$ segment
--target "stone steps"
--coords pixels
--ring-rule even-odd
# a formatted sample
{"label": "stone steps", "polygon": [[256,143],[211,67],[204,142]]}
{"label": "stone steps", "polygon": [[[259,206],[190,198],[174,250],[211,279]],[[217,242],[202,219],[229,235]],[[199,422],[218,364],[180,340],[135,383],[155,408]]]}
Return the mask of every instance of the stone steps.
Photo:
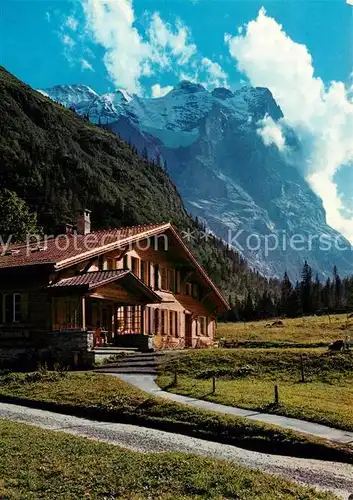
{"label": "stone steps", "polygon": [[171,357],[178,357],[181,353],[171,352],[163,352],[159,351],[157,352],[151,352],[147,353],[139,352],[124,355],[119,359],[107,363],[95,369],[96,372],[105,373],[131,373],[152,374],[156,374],[159,364]]}
{"label": "stone steps", "polygon": [[131,367],[119,367],[105,368],[94,370],[98,373],[115,374],[121,373],[122,374],[143,374],[154,375],[158,374],[156,368],[152,367],[135,367],[129,366]]}

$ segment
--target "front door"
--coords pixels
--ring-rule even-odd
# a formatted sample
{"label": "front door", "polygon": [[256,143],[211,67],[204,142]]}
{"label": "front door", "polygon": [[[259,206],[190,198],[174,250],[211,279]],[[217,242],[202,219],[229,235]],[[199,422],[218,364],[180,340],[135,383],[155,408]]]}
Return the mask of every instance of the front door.
{"label": "front door", "polygon": [[192,318],[190,314],[186,314],[185,317],[185,347],[192,347]]}

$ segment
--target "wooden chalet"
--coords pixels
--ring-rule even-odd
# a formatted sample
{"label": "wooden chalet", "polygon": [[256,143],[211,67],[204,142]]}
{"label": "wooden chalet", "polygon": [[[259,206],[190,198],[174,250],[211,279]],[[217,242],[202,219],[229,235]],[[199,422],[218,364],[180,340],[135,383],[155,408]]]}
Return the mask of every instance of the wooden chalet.
{"label": "wooden chalet", "polygon": [[77,232],[73,233],[70,227],[65,234],[57,237],[4,248],[0,260],[0,363],[29,359],[38,355],[56,360],[87,362],[90,352],[98,346],[107,345],[153,349],[195,347],[207,347],[213,344],[216,315],[229,307],[225,299],[189,250],[176,230],[170,223],[138,226],[90,232],[90,213],[86,210],[78,221]]}

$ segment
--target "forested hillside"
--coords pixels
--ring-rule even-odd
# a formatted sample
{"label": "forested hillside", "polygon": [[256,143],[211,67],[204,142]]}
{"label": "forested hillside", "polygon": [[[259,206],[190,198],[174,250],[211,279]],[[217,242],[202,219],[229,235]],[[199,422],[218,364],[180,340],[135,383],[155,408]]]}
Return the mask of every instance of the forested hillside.
{"label": "forested hillside", "polygon": [[[39,225],[49,234],[53,233],[58,224],[73,221],[79,209],[86,208],[92,210],[93,227],[97,228],[167,221],[173,222],[181,232],[186,231],[191,235],[189,244],[211,276],[227,297],[233,300],[246,297],[249,292],[256,291],[261,294],[266,290],[273,295],[280,291],[280,283],[275,280],[267,280],[249,269],[245,261],[236,253],[214,237],[204,237],[202,226],[188,215],[177,191],[161,167],[142,158],[128,145],[107,130],[93,125],[79,117],[73,112],[53,102],[20,81],[4,69],[0,67],[0,187],[14,193],[27,204],[30,212],[37,212]],[[7,231],[2,227],[0,232]]]}

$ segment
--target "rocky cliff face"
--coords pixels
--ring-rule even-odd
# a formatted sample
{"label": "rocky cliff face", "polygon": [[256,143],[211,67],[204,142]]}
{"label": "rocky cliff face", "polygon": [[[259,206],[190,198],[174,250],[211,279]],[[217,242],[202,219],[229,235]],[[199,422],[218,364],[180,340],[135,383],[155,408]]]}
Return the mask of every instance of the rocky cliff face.
{"label": "rocky cliff face", "polygon": [[[169,174],[177,186],[189,211],[205,221],[209,230],[222,237],[244,255],[255,268],[269,276],[281,276],[286,269],[294,280],[298,277],[304,261],[308,261],[321,278],[331,275],[333,264],[337,265],[342,275],[353,272],[352,252],[349,243],[326,223],[326,215],[322,204],[300,173],[300,144],[293,132],[288,131],[286,139],[291,148],[297,150],[297,164],[290,163],[275,145],[266,145],[259,133],[259,122],[267,116],[275,122],[284,116],[268,89],[246,87],[235,92],[222,88],[209,92],[202,86],[188,82],[182,82],[164,97],[155,99],[141,98],[119,90],[112,94],[99,95],[85,85],[59,86],[41,92],[68,107],[74,107],[77,113],[87,116],[91,121],[107,126],[141,150],[145,149],[149,155],[166,161]],[[339,246],[345,246],[347,251],[339,250]]]}

